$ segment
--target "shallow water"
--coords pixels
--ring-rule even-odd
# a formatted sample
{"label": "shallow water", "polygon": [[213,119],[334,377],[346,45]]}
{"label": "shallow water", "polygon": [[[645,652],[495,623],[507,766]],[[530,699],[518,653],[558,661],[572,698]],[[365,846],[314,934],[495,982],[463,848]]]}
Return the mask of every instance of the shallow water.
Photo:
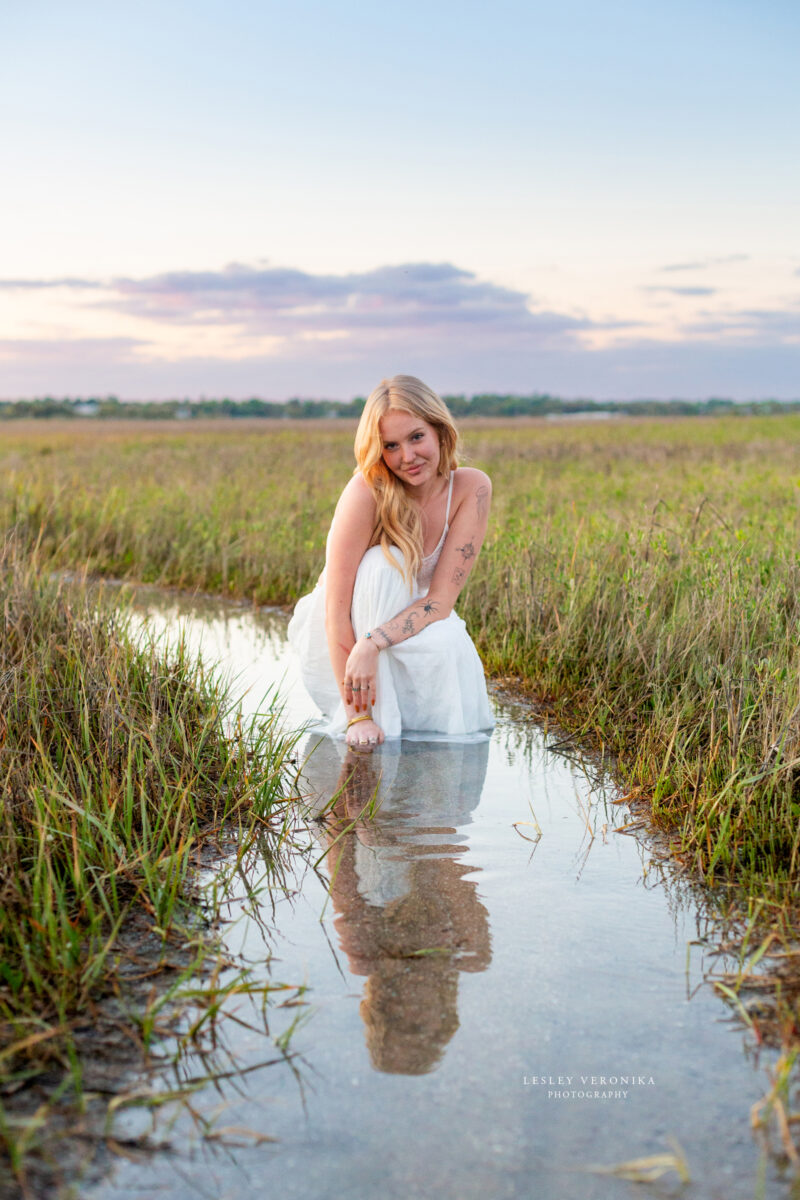
{"label": "shallow water", "polygon": [[[226,944],[274,981],[307,986],[307,992],[276,993],[268,1028],[296,1057],[259,1067],[279,1057],[244,1000],[221,1026],[215,1060],[233,1074],[196,1092],[190,1111],[164,1106],[155,1131],[170,1146],[139,1162],[121,1159],[110,1178],[82,1194],[100,1200],[158,1196],[260,1197],[279,1190],[282,1198],[348,1197],[611,1198],[642,1194],[640,1186],[586,1168],[670,1151],[673,1138],[687,1160],[692,1182],[682,1188],[674,1171],[647,1187],[648,1196],[721,1197],[788,1196],[789,1183],[751,1137],[748,1111],[766,1090],[765,1056],[759,1064],[702,973],[713,898],[675,878],[635,837],[612,832],[627,819],[612,786],[552,750],[522,706],[496,701],[499,724],[491,741],[468,744],[389,742],[369,758],[346,757],[344,745],[306,735],[304,785],[310,810],[319,812],[339,788],[335,811],[314,822],[288,865],[289,895],[252,902],[244,885],[229,905]],[[257,711],[269,686],[280,681],[290,725],[313,716],[283,642],[284,617],[141,590],[137,603],[167,638],[179,634],[235,675],[246,711]],[[185,1057],[158,1087],[202,1074],[208,1064]],[[141,1131],[143,1115],[121,1114],[117,1133]],[[260,865],[249,863],[248,884],[257,885]]]}

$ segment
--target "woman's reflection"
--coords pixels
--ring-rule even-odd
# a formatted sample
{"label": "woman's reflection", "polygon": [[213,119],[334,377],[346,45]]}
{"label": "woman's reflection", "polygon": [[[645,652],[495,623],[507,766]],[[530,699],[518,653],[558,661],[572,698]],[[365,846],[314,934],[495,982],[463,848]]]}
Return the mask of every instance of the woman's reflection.
{"label": "woman's reflection", "polygon": [[484,971],[491,959],[488,913],[478,899],[475,884],[464,876],[476,870],[457,861],[467,844],[456,828],[468,824],[482,792],[489,743],[406,742],[385,744],[375,753],[363,757],[326,738],[317,743],[303,770],[319,811],[336,795],[333,806],[323,813],[324,840],[329,849],[326,860],[338,937],[354,974],[368,976],[360,1009],[366,1029],[366,1043],[375,1069],[392,1073],[421,1074],[434,1069],[458,1026],[457,997],[459,971]]}

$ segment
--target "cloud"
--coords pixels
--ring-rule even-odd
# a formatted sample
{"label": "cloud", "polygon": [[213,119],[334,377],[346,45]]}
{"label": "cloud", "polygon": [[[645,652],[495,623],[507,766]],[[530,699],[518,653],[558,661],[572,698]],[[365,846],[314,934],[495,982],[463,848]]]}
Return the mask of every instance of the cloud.
{"label": "cloud", "polygon": [[700,286],[680,286],[658,285],[643,286],[641,290],[653,293],[666,293],[679,296],[708,296],[716,294],[720,290],[714,287]]}
{"label": "cloud", "polygon": [[82,289],[95,289],[103,286],[99,281],[91,279],[85,279],[74,277],[65,277],[52,279],[0,279],[0,290],[31,290],[64,288],[73,290]]}
{"label": "cloud", "polygon": [[681,333],[706,337],[716,337],[721,334],[743,339],[766,346],[795,341],[800,343],[800,301],[797,306],[778,309],[744,309],[725,312],[701,312],[699,320],[684,324],[680,328]]}
{"label": "cloud", "polygon": [[734,254],[725,256],[711,257],[705,259],[664,265],[659,269],[663,272],[696,271],[706,269],[715,266],[748,261],[751,255],[745,254]]}
{"label": "cloud", "polygon": [[530,335],[539,339],[570,338],[599,326],[587,318],[549,311],[531,311],[527,295],[478,278],[473,273],[448,264],[412,263],[398,266],[384,266],[368,272],[339,275],[315,275],[288,268],[255,268],[234,263],[220,272],[175,272],[139,279],[116,279],[112,285],[115,295],[102,302],[103,306],[132,315],[180,324],[239,326],[243,334],[294,336],[308,334],[368,335],[378,337],[414,330],[422,337],[461,330],[465,335],[487,337]]}
{"label": "cloud", "polygon": [[[220,327],[241,338],[334,338],[367,337],[380,341],[411,333],[424,339],[446,335],[476,338],[492,343],[527,336],[540,344],[563,343],[575,344],[580,335],[598,330],[629,328],[636,322],[596,321],[581,315],[532,308],[527,294],[497,285],[449,263],[412,263],[341,275],[312,274],[295,269],[232,264],[219,271],[176,271],[140,278],[121,277],[106,281],[73,280],[75,288],[103,288],[104,296],[88,305],[167,326]],[[0,280],[0,287],[46,288],[71,285],[65,280]]]}
{"label": "cloud", "polygon": [[[369,390],[381,377],[399,372],[421,375],[441,391],[548,390],[564,395],[618,396],[797,395],[800,372],[797,307],[715,311],[713,299],[671,338],[655,341],[646,321],[594,320],[583,313],[540,308],[528,294],[487,281],[450,263],[409,263],[344,274],[314,274],[290,268],[233,264],[219,271],[177,271],[148,276],[107,279],[0,280],[0,289],[75,287],[74,308],[80,315],[70,339],[61,314],[50,339],[0,341],[5,395],[113,393],[133,398],[173,395],[259,395],[281,399],[300,394],[347,398]],[[648,291],[713,298],[716,288],[652,285]],[[94,337],[98,311],[125,315],[109,324],[112,335],[121,328],[132,336]],[[612,330],[619,335],[612,340],[593,335]]]}

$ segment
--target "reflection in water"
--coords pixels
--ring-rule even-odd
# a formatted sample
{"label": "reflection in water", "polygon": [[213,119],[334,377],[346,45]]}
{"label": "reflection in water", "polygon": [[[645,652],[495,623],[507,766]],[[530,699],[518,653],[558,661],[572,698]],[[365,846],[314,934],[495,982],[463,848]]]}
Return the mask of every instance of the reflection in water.
{"label": "reflection in water", "polygon": [[423,1075],[436,1067],[458,1026],[457,999],[459,971],[484,971],[491,959],[488,913],[477,897],[476,884],[464,877],[476,869],[459,863],[467,839],[456,830],[469,822],[479,801],[487,766],[488,742],[460,744],[421,741],[386,744],[373,754],[362,756],[329,739],[311,738],[304,775],[319,813],[335,798],[323,825],[336,930],[353,974],[368,976],[360,1009],[372,1064],[380,1072]]}

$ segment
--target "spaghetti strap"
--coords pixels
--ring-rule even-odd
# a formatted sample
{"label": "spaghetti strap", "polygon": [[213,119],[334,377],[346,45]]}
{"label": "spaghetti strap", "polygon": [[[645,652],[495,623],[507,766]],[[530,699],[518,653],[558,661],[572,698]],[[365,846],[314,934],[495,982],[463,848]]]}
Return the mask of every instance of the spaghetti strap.
{"label": "spaghetti strap", "polygon": [[448,529],[452,495],[453,483],[455,472],[451,471],[450,473],[448,497],[444,525],[446,531]]}

